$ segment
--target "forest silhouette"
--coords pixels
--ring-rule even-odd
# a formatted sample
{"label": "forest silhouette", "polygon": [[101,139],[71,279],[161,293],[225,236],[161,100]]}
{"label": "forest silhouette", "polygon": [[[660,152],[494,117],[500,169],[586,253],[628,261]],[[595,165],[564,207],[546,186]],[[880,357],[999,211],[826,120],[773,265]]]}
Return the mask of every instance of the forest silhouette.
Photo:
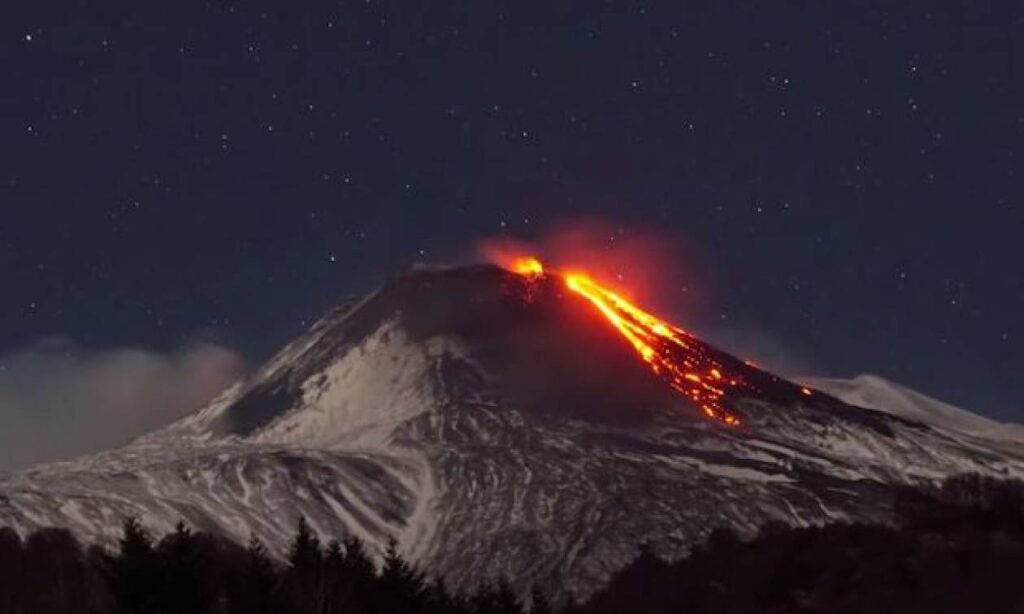
{"label": "forest silhouette", "polygon": [[125,520],[115,552],[95,546],[84,548],[67,529],[46,527],[23,538],[10,528],[0,528],[0,614],[441,614],[543,614],[815,612],[1024,612],[1024,488],[1024,483],[963,474],[930,489],[903,489],[895,497],[897,522],[891,525],[836,524],[802,529],[770,524],[746,541],[727,530],[717,529],[685,558],[670,563],[652,554],[658,544],[644,544],[638,557],[585,603],[553,603],[540,589],[516,592],[511,581],[483,583],[469,591],[454,592],[440,579],[402,559],[393,540],[376,559],[362,542],[350,535],[324,542],[302,518],[284,559],[273,557],[255,537],[246,547],[179,524],[174,531],[157,539],[133,517]]}

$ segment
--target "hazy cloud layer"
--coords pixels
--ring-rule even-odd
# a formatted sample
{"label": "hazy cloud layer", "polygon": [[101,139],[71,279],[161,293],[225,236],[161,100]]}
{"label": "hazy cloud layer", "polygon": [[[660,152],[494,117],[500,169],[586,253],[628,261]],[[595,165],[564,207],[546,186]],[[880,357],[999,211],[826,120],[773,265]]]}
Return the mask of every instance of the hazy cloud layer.
{"label": "hazy cloud layer", "polygon": [[22,350],[0,356],[0,472],[41,462],[71,458],[77,455],[123,444],[135,437],[180,417],[200,407],[243,374],[243,362],[236,352],[214,345],[201,345],[166,354],[137,349],[87,350],[67,340],[51,339]]}

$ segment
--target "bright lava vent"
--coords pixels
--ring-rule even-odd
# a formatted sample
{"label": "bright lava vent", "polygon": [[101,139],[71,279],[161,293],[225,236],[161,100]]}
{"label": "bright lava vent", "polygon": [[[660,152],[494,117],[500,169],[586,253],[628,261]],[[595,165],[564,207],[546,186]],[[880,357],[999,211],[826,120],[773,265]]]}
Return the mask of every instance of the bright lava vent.
{"label": "bright lava vent", "polygon": [[744,385],[742,379],[728,374],[722,364],[707,353],[701,344],[690,334],[637,307],[618,294],[604,287],[584,273],[547,271],[538,258],[524,257],[515,260],[512,269],[515,273],[534,278],[550,273],[559,276],[569,290],[586,298],[632,346],[640,357],[654,373],[669,383],[675,390],[698,406],[707,417],[729,426],[740,426],[740,419],[723,405],[728,388]]}

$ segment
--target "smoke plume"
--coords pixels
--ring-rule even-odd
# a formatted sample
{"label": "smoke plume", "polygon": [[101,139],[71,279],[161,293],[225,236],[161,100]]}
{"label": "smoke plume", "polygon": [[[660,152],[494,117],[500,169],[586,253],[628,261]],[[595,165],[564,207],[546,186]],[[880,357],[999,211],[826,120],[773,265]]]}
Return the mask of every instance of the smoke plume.
{"label": "smoke plume", "polygon": [[77,455],[123,444],[135,437],[169,422],[199,408],[243,374],[243,362],[236,352],[214,345],[200,345],[165,354],[139,349],[87,350],[65,339],[47,339],[27,348],[0,356],[0,470],[8,470],[42,462],[71,458]]}

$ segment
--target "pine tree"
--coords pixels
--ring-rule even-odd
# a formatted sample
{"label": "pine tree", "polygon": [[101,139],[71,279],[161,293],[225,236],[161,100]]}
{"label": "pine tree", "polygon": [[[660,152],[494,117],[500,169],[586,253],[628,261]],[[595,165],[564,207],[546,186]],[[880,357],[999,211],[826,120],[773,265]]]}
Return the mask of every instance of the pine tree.
{"label": "pine tree", "polygon": [[386,548],[379,580],[378,609],[383,612],[392,612],[396,614],[402,614],[408,612],[418,612],[422,607],[424,584],[423,576],[409,565],[398,553],[397,544],[395,538],[389,538]]}
{"label": "pine tree", "polygon": [[344,566],[345,572],[351,576],[354,582],[365,584],[369,582],[376,574],[375,566],[363,542],[356,537],[350,535],[344,539],[343,543],[344,555]]}
{"label": "pine tree", "polygon": [[339,565],[343,560],[344,556],[343,548],[338,540],[333,539],[329,541],[324,553],[324,557],[325,561],[331,562]]}
{"label": "pine tree", "polygon": [[119,614],[148,614],[158,611],[157,597],[160,584],[158,561],[150,535],[133,516],[123,523],[123,534],[119,541],[119,553],[112,559],[110,567],[110,585],[115,603],[115,611]]}
{"label": "pine tree", "polygon": [[442,580],[438,578],[426,585],[423,592],[423,601],[424,611],[430,614],[450,614],[464,612],[466,611],[466,606],[448,592]]}
{"label": "pine tree", "polygon": [[289,553],[289,563],[294,568],[314,567],[320,562],[321,552],[319,538],[312,530],[305,517],[300,517],[297,532]]}
{"label": "pine tree", "polygon": [[84,557],[80,544],[67,529],[44,528],[35,532],[25,541],[20,571],[22,593],[21,608],[26,611],[68,614],[82,611],[89,603],[89,593],[86,586],[87,574]]}
{"label": "pine tree", "polygon": [[323,567],[324,581],[326,585],[327,597],[325,610],[326,614],[345,614],[358,611],[355,606],[349,579],[344,569],[344,552],[338,540],[331,540],[325,550]]}
{"label": "pine tree", "polygon": [[246,553],[246,568],[247,574],[254,583],[272,590],[276,586],[278,576],[273,563],[267,553],[265,547],[254,533],[250,538]]}
{"label": "pine tree", "polygon": [[343,544],[336,541],[329,542],[324,560],[324,570],[330,613],[341,612],[347,614],[358,614],[369,611],[372,603],[376,585],[378,581],[374,564],[361,541],[351,536],[345,539]]}
{"label": "pine tree", "polygon": [[298,614],[323,614],[326,608],[326,588],[323,576],[323,558],[319,539],[304,517],[300,517],[297,533],[289,552],[288,567],[285,573],[285,594],[292,611]]}
{"label": "pine tree", "polygon": [[213,604],[215,596],[212,573],[213,556],[212,547],[205,535],[193,533],[183,522],[179,522],[172,533],[164,537],[156,550],[162,563],[160,604],[163,612],[170,614],[201,614],[210,610]]}
{"label": "pine tree", "polygon": [[21,563],[23,556],[23,547],[21,538],[14,530],[4,526],[0,531],[0,613],[15,612],[20,588],[23,584],[22,579],[23,568]]}
{"label": "pine tree", "polygon": [[112,558],[103,547],[93,544],[86,551],[84,559],[87,567],[86,572],[87,594],[85,601],[90,606],[84,610],[91,614],[110,613],[116,610],[115,602],[110,586]]}
{"label": "pine tree", "polygon": [[250,538],[245,554],[243,563],[232,580],[229,595],[229,614],[277,614],[284,611],[280,594],[280,576],[263,543],[253,534]]}

